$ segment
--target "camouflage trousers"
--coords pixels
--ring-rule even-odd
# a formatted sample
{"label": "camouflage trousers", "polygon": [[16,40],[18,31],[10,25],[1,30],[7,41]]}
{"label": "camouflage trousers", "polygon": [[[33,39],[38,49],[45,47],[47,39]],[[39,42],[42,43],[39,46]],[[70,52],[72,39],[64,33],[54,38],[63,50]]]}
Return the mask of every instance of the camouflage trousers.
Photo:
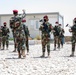
{"label": "camouflage trousers", "polygon": [[76,35],[73,35],[71,40],[72,44],[72,52],[76,51],[75,50],[75,46],[76,40]]}
{"label": "camouflage trousers", "polygon": [[58,46],[58,48],[60,48],[61,38],[58,36],[54,36],[54,48],[56,48],[56,43]]}
{"label": "camouflage trousers", "polygon": [[50,37],[44,36],[46,37],[42,37],[42,52],[45,52],[45,48],[47,47],[47,52],[50,53]]}
{"label": "camouflage trousers", "polygon": [[28,40],[28,36],[26,36],[26,41],[25,42],[27,50],[28,53],[29,51],[29,47]]}
{"label": "camouflage trousers", "polygon": [[0,49],[1,49],[2,37],[0,37]]}
{"label": "camouflage trousers", "polygon": [[7,48],[8,48],[9,42],[9,40],[7,36],[3,36],[2,39],[2,45],[4,49],[5,45],[5,43]]}

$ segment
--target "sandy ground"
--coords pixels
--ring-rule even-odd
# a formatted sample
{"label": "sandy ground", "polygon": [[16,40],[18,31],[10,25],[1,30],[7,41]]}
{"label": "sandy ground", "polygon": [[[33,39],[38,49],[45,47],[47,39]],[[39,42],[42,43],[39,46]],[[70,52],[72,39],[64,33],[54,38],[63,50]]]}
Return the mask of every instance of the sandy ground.
{"label": "sandy ground", "polygon": [[22,59],[24,58],[18,59],[18,55],[17,52],[12,52],[14,48],[13,48],[14,46],[13,45],[9,45],[9,50],[0,50],[0,75],[76,75],[76,53],[75,51],[75,56],[73,57],[69,57],[71,53],[71,44],[64,44],[64,47],[59,50],[58,49],[55,51],[53,51],[53,44],[50,44],[51,49],[50,56],[52,57],[48,58],[47,57],[47,51],[46,49],[46,54],[45,58],[40,58],[40,57],[42,53],[42,49],[41,44],[36,44],[32,45],[29,45],[29,49],[30,49],[29,55],[28,56],[27,54],[25,59]]}

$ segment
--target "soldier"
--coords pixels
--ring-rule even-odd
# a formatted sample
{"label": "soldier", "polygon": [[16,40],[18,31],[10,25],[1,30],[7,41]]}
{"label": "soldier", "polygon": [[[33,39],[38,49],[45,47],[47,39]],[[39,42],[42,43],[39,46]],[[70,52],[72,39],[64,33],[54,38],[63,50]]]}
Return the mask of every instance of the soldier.
{"label": "soldier", "polygon": [[69,28],[69,32],[72,32],[72,40],[71,38],[72,46],[72,52],[70,56],[74,56],[75,49],[76,37],[76,18],[74,18],[74,24],[71,28],[70,30]]}
{"label": "soldier", "polygon": [[0,49],[1,49],[2,37],[2,25],[0,28]]}
{"label": "soldier", "polygon": [[42,56],[40,57],[45,57],[45,48],[47,45],[47,49],[48,57],[50,57],[50,33],[52,29],[52,25],[48,22],[48,16],[46,14],[43,18],[44,22],[42,24],[39,29],[42,33],[41,37],[42,39]]}
{"label": "soldier", "polygon": [[27,55],[29,53],[29,49],[28,38],[30,36],[28,28],[25,24],[26,20],[24,19],[23,18],[22,23],[24,30],[25,34],[26,42],[25,42],[27,50]]}
{"label": "soldier", "polygon": [[14,41],[14,48],[13,52],[16,52],[17,47],[16,46],[16,38],[15,33],[16,35],[16,29],[14,25],[14,21],[13,23],[14,19],[18,16],[18,10],[13,10],[13,13],[14,17],[11,17],[10,22],[10,27],[12,30]]}
{"label": "soldier", "polygon": [[7,23],[6,22],[2,23],[5,25],[2,27],[2,43],[3,49],[2,49],[3,51],[5,47],[5,43],[6,43],[6,47],[8,50],[9,40],[9,32],[10,32],[8,27],[6,27]]}
{"label": "soldier", "polygon": [[60,38],[59,37],[61,29],[60,30],[59,23],[57,22],[54,23],[56,24],[54,28],[53,28],[54,40],[54,50],[56,50],[56,45],[58,42],[58,47],[60,50]]}
{"label": "soldier", "polygon": [[64,34],[65,32],[63,28],[61,28],[60,39],[62,48],[63,48],[64,40],[65,42],[64,38]]}
{"label": "soldier", "polygon": [[18,54],[18,58],[21,58],[21,54],[24,58],[25,56],[25,51],[24,53],[25,47],[25,41],[24,43],[25,39],[23,27],[21,24],[22,20],[26,15],[24,10],[23,9],[23,14],[22,15],[18,15],[18,11],[17,10],[13,10],[14,18],[13,16],[10,20],[10,26],[13,31],[14,38],[15,50],[15,52],[17,48]]}
{"label": "soldier", "polygon": [[[19,17],[18,13],[18,10],[13,10],[13,13],[14,17],[11,17],[10,22],[10,27],[12,30],[14,41],[14,48],[13,52],[16,52],[17,48],[16,45],[16,35],[15,37],[16,33],[16,30],[15,23],[17,23],[16,20],[21,18]],[[25,15],[24,9],[23,11],[24,12],[22,16],[23,18]]]}

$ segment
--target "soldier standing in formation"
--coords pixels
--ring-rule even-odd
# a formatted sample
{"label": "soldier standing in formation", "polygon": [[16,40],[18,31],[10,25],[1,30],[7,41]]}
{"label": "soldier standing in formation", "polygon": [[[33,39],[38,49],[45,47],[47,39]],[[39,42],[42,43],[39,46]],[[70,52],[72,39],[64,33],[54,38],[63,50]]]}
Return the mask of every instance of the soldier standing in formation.
{"label": "soldier standing in formation", "polygon": [[30,35],[29,32],[28,28],[25,23],[26,21],[24,18],[22,21],[23,29],[24,27],[25,37],[26,38],[25,42],[27,50],[27,55],[29,52],[29,45],[28,40],[30,39],[28,39]]}
{"label": "soldier standing in formation", "polygon": [[39,29],[42,33],[41,37],[42,41],[42,56],[40,57],[45,57],[45,49],[47,45],[47,49],[48,57],[50,57],[50,33],[52,29],[52,25],[47,21],[49,20],[47,15],[46,14],[43,18],[44,22],[42,24]]}
{"label": "soldier standing in formation", "polygon": [[24,34],[25,36],[24,32],[23,27],[21,24],[22,20],[26,15],[24,10],[23,9],[23,14],[22,15],[18,15],[18,11],[17,10],[13,10],[14,18],[13,16],[10,20],[10,26],[13,31],[14,40],[15,48],[15,52],[17,48],[18,53],[18,57],[21,58],[21,54],[24,58],[25,56],[25,51],[24,53],[25,47],[25,41],[24,43],[25,39],[25,38]]}
{"label": "soldier standing in formation", "polygon": [[71,40],[72,44],[72,52],[70,56],[74,56],[75,49],[76,37],[76,18],[74,18],[74,24],[71,28],[70,30],[69,28],[69,32],[72,32],[72,36]]}
{"label": "soldier standing in formation", "polygon": [[65,41],[64,36],[65,31],[63,30],[65,29],[61,28],[60,38],[62,49],[63,47],[63,45]]}
{"label": "soldier standing in formation", "polygon": [[0,48],[1,50],[2,38],[2,25],[0,28]]}
{"label": "soldier standing in formation", "polygon": [[8,50],[9,40],[9,32],[10,32],[8,27],[6,27],[7,23],[6,22],[2,23],[5,25],[2,27],[2,43],[3,49],[2,49],[3,51],[5,47],[5,43],[6,43],[6,47]]}
{"label": "soldier standing in formation", "polygon": [[57,22],[54,23],[56,24],[55,27],[53,27],[54,41],[54,50],[56,50],[56,44],[58,44],[58,48],[60,49],[60,39],[59,34],[60,36],[61,28],[59,27],[59,23]]}

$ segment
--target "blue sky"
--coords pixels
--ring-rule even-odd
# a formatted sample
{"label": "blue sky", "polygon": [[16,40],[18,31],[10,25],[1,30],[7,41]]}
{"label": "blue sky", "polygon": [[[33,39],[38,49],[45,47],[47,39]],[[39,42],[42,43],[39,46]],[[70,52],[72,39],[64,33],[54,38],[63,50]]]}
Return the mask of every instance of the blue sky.
{"label": "blue sky", "polygon": [[[1,0],[0,3],[0,14],[12,14],[12,10],[16,9],[21,13],[23,8],[24,9],[26,10],[26,13],[33,13],[48,12],[59,12],[64,18],[64,24],[66,25],[68,22],[71,26],[72,25],[72,21],[75,16],[76,18],[76,8],[75,10],[76,4],[76,0]],[[68,33],[68,28],[66,28],[65,29]]]}

